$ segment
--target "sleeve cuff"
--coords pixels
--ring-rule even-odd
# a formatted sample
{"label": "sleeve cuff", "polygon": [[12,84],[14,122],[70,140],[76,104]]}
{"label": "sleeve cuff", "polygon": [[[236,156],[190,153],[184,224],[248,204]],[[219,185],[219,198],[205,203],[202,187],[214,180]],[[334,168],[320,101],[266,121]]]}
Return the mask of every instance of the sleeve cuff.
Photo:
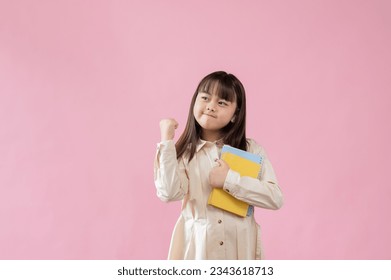
{"label": "sleeve cuff", "polygon": [[175,145],[174,140],[164,140],[166,141],[162,141],[157,144],[157,150],[164,151],[168,149],[171,149],[176,146]]}
{"label": "sleeve cuff", "polygon": [[223,188],[224,190],[232,195],[235,195],[236,191],[237,193],[238,186],[240,179],[240,175],[238,172],[234,171],[231,169],[229,169],[229,170],[226,177]]}
{"label": "sleeve cuff", "polygon": [[163,165],[173,159],[177,160],[176,159],[176,152],[174,140],[167,140],[161,142],[157,144],[157,148],[154,163],[155,169],[160,167],[163,163]]}

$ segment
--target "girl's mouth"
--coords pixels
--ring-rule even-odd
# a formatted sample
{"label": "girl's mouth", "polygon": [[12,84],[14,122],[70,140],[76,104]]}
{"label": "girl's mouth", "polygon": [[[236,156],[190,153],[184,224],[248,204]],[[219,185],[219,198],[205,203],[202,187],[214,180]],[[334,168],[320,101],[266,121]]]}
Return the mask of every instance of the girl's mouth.
{"label": "girl's mouth", "polygon": [[213,118],[217,118],[217,116],[215,115],[210,114],[206,113],[203,114],[205,115]]}

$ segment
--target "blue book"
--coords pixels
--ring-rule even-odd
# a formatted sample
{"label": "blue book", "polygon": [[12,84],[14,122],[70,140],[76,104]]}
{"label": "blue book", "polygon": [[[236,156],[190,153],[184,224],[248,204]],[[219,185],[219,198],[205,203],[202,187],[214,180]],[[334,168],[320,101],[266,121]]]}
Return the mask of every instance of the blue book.
{"label": "blue book", "polygon": [[[221,153],[221,158],[226,161],[230,168],[238,173],[242,176],[248,176],[254,178],[259,178],[261,170],[262,164],[262,157],[259,155],[253,154],[249,152],[238,149],[228,145],[223,145]],[[254,211],[254,207],[251,205],[249,205],[243,201],[237,199],[222,189],[218,188],[214,188],[211,192],[208,200],[208,204],[216,207],[230,212],[243,217],[252,215]]]}
{"label": "blue book", "polygon": [[263,158],[259,155],[248,152],[234,147],[228,145],[224,145],[222,148],[221,154],[223,154],[227,152],[230,153],[234,154],[241,157],[257,163],[262,164]]}

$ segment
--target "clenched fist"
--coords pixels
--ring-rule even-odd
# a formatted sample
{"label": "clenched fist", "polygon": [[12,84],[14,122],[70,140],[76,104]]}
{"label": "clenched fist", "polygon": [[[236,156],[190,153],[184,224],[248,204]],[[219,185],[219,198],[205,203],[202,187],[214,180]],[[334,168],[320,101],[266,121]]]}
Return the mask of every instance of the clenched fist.
{"label": "clenched fist", "polygon": [[174,139],[175,133],[175,128],[176,130],[178,126],[178,122],[174,119],[162,119],[160,122],[161,140],[161,141],[170,140]]}

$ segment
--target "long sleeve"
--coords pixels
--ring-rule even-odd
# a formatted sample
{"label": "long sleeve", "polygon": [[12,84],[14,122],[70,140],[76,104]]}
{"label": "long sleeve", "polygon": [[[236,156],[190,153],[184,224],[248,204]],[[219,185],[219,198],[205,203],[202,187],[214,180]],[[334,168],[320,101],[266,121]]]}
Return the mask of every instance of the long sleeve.
{"label": "long sleeve", "polygon": [[188,190],[188,179],[183,161],[182,159],[178,161],[176,155],[175,145],[173,140],[169,140],[158,143],[157,147],[157,151],[154,162],[154,178],[155,186],[157,190],[157,195],[162,201],[166,202],[180,200],[187,194]]}
{"label": "long sleeve", "polygon": [[259,179],[243,176],[242,178],[239,173],[229,169],[224,185],[223,189],[238,199],[255,206],[270,209],[278,209],[282,207],[283,203],[283,197],[280,189],[272,166],[263,148],[259,146],[252,140],[250,140],[250,152],[258,154],[263,157],[263,161],[261,175]]}

